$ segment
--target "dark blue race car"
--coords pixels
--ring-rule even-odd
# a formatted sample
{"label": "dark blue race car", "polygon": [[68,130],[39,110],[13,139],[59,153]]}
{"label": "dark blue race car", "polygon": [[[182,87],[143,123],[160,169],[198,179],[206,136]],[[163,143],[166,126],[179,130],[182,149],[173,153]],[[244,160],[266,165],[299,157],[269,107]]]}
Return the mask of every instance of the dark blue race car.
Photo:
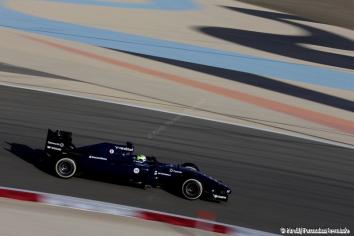
{"label": "dark blue race car", "polygon": [[227,201],[231,192],[230,188],[221,182],[201,172],[197,166],[191,163],[185,163],[180,165],[160,163],[153,157],[134,154],[134,147],[132,143],[128,142],[124,145],[108,143],[103,143],[77,148],[72,144],[72,133],[58,130],[56,131],[48,130],[48,133],[45,148],[46,157],[46,162],[49,163],[54,172],[58,177],[67,179],[74,176],[78,173],[93,173],[96,175],[108,176],[114,179],[144,186],[168,188],[172,188],[176,190],[185,198],[191,200],[195,200],[199,198],[209,199],[217,201]]}

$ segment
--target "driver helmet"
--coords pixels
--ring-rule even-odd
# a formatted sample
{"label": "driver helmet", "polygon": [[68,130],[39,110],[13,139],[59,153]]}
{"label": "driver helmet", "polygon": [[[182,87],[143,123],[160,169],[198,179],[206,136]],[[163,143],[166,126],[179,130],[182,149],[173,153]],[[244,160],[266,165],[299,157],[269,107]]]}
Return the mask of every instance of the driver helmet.
{"label": "driver helmet", "polygon": [[138,154],[140,155],[137,155],[136,160],[141,162],[145,162],[146,160],[146,156],[142,154]]}

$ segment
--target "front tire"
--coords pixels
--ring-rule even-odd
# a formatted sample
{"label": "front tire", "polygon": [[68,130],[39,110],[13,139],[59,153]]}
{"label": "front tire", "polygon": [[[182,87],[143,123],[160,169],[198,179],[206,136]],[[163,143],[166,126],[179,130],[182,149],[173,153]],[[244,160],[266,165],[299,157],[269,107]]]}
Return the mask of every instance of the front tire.
{"label": "front tire", "polygon": [[194,164],[192,163],[183,163],[181,166],[185,168],[192,169],[190,170],[197,171],[197,172],[201,170]]}
{"label": "front tire", "polygon": [[65,157],[58,160],[55,165],[55,172],[58,177],[66,179],[70,178],[75,175],[77,168],[75,161],[73,159]]}
{"label": "front tire", "polygon": [[188,179],[182,183],[182,193],[184,197],[185,198],[189,200],[195,200],[199,198],[202,195],[203,191],[203,186],[201,182],[195,179]]}

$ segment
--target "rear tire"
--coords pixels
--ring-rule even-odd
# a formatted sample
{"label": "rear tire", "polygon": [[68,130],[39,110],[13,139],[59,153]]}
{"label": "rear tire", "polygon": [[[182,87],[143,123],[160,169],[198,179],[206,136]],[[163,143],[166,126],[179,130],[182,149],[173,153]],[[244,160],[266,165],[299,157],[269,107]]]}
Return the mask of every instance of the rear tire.
{"label": "rear tire", "polygon": [[66,157],[58,160],[55,164],[55,172],[58,177],[66,179],[70,178],[74,176],[77,170],[77,167],[75,162],[73,159]]}
{"label": "rear tire", "polygon": [[199,198],[202,195],[203,191],[203,187],[201,182],[195,179],[187,179],[187,180],[183,182],[181,189],[182,190],[182,194],[184,197],[185,198],[189,200],[195,200]]}

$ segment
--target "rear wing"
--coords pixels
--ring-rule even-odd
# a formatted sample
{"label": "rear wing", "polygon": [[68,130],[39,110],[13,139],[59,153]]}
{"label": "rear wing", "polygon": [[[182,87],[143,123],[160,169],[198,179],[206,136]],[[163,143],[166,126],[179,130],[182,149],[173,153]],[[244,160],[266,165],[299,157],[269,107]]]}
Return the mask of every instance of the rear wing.
{"label": "rear wing", "polygon": [[62,153],[70,149],[74,149],[74,145],[72,143],[72,133],[70,132],[59,130],[53,131],[49,129],[48,130],[46,142],[45,149],[46,152],[54,154],[55,153]]}

